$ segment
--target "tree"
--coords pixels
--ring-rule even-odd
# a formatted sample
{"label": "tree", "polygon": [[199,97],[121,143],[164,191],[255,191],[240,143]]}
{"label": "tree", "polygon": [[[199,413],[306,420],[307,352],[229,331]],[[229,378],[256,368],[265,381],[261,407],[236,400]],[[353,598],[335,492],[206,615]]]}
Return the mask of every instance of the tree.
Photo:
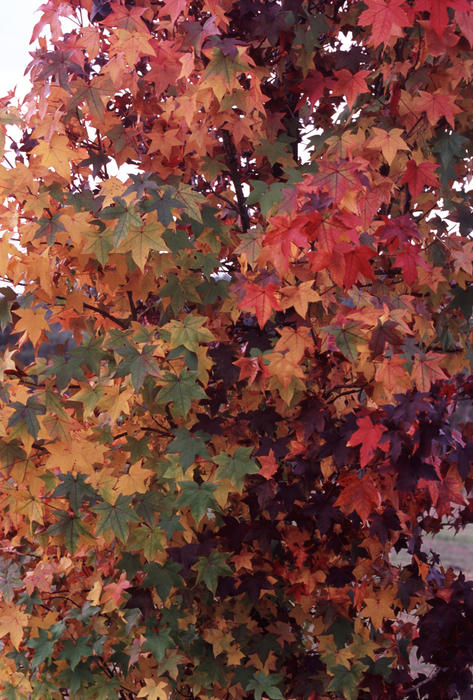
{"label": "tree", "polygon": [[0,319],[6,340],[1,358],[0,425],[0,617],[2,698],[288,699],[472,698],[473,585],[422,548],[423,535],[472,523],[472,401],[473,218],[468,188],[473,152],[473,8],[468,0],[134,0],[47,0],[32,36],[37,42],[29,68],[33,88],[20,107],[9,96],[0,103],[4,158],[0,171],[2,240]]}

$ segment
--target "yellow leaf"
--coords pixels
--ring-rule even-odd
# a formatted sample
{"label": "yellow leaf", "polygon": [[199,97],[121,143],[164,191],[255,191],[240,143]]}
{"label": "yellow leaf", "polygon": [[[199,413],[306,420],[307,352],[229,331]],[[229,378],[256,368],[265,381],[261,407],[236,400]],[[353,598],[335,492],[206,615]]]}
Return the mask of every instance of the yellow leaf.
{"label": "yellow leaf", "polygon": [[148,700],[168,700],[171,689],[167,681],[162,680],[157,682],[153,679],[145,679],[145,687],[142,688],[136,697],[148,698]]}
{"label": "yellow leaf", "polygon": [[23,637],[23,632],[29,620],[29,615],[21,611],[16,605],[4,603],[0,609],[0,638],[2,638],[8,634],[9,634],[12,643],[17,650]]}
{"label": "yellow leaf", "polygon": [[119,477],[117,484],[114,490],[123,495],[131,495],[137,493],[146,493],[149,481],[153,475],[152,471],[141,466],[141,462],[138,462],[130,467],[128,474]]}
{"label": "yellow leaf", "polygon": [[379,629],[382,625],[384,619],[392,619],[393,615],[392,605],[394,602],[393,598],[388,595],[386,590],[384,596],[374,597],[366,597],[364,600],[364,607],[361,613],[362,617],[369,617],[375,628]]}
{"label": "yellow leaf", "polygon": [[124,182],[113,176],[101,183],[100,192],[104,196],[103,209],[114,202],[114,197],[119,197],[123,198],[124,186]]}
{"label": "yellow leaf", "polygon": [[96,606],[99,604],[100,598],[102,591],[102,585],[101,581],[96,580],[91,590],[87,593],[86,599],[92,602],[92,605]]}

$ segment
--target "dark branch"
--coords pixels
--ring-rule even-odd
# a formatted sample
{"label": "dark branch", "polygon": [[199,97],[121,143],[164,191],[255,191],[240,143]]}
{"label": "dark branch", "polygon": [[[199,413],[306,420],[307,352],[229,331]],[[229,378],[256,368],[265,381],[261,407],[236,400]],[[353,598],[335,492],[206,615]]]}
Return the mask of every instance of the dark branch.
{"label": "dark branch", "polygon": [[223,143],[230,175],[235,188],[242,229],[245,233],[250,227],[250,221],[242,186],[242,181],[240,175],[238,157],[232,137],[228,130],[222,128],[222,133]]}

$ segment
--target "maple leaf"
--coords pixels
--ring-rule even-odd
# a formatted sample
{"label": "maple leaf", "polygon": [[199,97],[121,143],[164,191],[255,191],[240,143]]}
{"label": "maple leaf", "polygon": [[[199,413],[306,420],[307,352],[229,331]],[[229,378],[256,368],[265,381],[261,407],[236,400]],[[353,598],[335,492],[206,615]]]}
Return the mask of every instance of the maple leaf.
{"label": "maple leaf", "polygon": [[418,275],[417,266],[420,266],[428,270],[428,265],[420,255],[416,246],[410,246],[402,249],[395,257],[395,264],[402,269],[403,277],[407,284],[412,285],[417,281]]}
{"label": "maple leaf", "polygon": [[183,369],[178,376],[167,371],[163,376],[164,384],[161,388],[156,398],[158,403],[166,403],[171,402],[173,411],[178,415],[185,416],[188,412],[190,408],[192,399],[205,398],[206,395],[201,386],[196,383],[197,375],[196,371]]}
{"label": "maple leaf", "polygon": [[414,364],[412,370],[412,375],[415,381],[417,388],[422,392],[428,392],[433,381],[441,380],[447,378],[445,371],[438,365],[446,356],[432,351],[423,354],[417,355],[414,360]]}
{"label": "maple leaf", "polygon": [[259,470],[257,465],[250,457],[253,451],[251,447],[248,448],[240,447],[235,450],[233,456],[226,453],[221,453],[213,457],[213,461],[219,465],[219,478],[228,478],[236,487],[240,491],[242,491],[244,479],[247,474],[256,474]]}
{"label": "maple leaf", "polygon": [[425,112],[430,125],[435,126],[441,118],[445,118],[453,129],[455,125],[455,114],[461,113],[462,109],[455,103],[455,95],[443,92],[440,88],[433,93],[419,89],[419,95],[416,99],[415,105],[417,110]]}
{"label": "maple leaf", "polygon": [[145,32],[137,30],[130,31],[126,29],[118,28],[114,30],[117,38],[115,45],[115,52],[123,52],[129,65],[133,67],[141,56],[152,56],[156,55],[153,47],[149,39],[149,34]]}
{"label": "maple leaf", "polygon": [[458,11],[468,11],[472,9],[467,0],[417,0],[416,5],[416,10],[420,11],[424,10],[430,12],[430,25],[439,37],[441,37],[447,27],[449,20],[447,8],[449,7]]}
{"label": "maple leaf", "polygon": [[344,254],[345,270],[344,269],[343,286],[346,288],[350,288],[358,279],[360,275],[368,279],[374,279],[374,273],[370,261],[374,256],[374,252],[369,246],[360,246],[351,250]]}
{"label": "maple leaf", "polygon": [[18,309],[14,313],[21,319],[15,323],[16,330],[20,332],[24,332],[24,336],[30,339],[34,346],[37,346],[43,332],[51,330],[46,316],[46,309],[38,307],[34,309],[30,308]]}
{"label": "maple leaf", "polygon": [[360,26],[372,25],[372,38],[368,41],[376,46],[391,39],[391,37],[400,37],[403,35],[402,28],[410,24],[408,16],[402,8],[404,4],[404,0],[366,0],[367,9],[362,12],[358,18],[358,22]]}
{"label": "maple leaf", "polygon": [[211,342],[216,339],[208,329],[203,327],[207,320],[206,318],[195,315],[189,315],[182,321],[173,320],[164,326],[162,330],[168,330],[170,333],[170,339],[173,347],[183,346],[192,352],[197,353],[199,345],[199,343],[206,343]]}
{"label": "maple leaf", "polygon": [[370,75],[371,71],[367,70],[360,70],[353,74],[346,69],[342,69],[333,72],[336,77],[336,82],[332,89],[334,95],[344,95],[346,98],[348,106],[351,109],[358,95],[369,92],[366,82],[366,78]]}
{"label": "maple leaf", "polygon": [[372,478],[368,474],[364,474],[361,478],[353,474],[350,474],[340,480],[344,487],[334,505],[340,507],[345,513],[349,514],[355,510],[363,521],[366,521],[372,512],[381,502],[381,496]]}
{"label": "maple leaf", "polygon": [[143,468],[139,462],[138,462],[131,466],[127,474],[120,477],[115,488],[118,493],[126,496],[138,493],[146,493],[150,479],[152,478],[153,474],[151,470]]}
{"label": "maple leaf", "polygon": [[304,96],[307,97],[312,107],[322,97],[326,87],[330,87],[332,81],[327,81],[322,74],[317,70],[313,70],[308,75],[301,83],[301,86]]}
{"label": "maple leaf", "polygon": [[389,593],[385,596],[376,597],[372,596],[364,598],[364,607],[362,611],[362,615],[370,618],[375,628],[379,629],[382,625],[384,618],[391,618],[393,613],[392,610],[393,601]]}
{"label": "maple leaf", "polygon": [[439,187],[438,177],[433,173],[438,167],[436,163],[424,162],[418,164],[413,160],[409,160],[406,167],[406,170],[403,175],[400,182],[408,184],[409,192],[414,199],[417,199],[425,186],[435,187]]}
{"label": "maple leaf", "polygon": [[246,284],[244,288],[245,294],[244,298],[240,301],[238,305],[240,309],[256,313],[255,314],[259,325],[262,330],[274,311],[280,309],[280,305],[275,295],[277,285],[271,282],[262,287],[257,284],[251,282]]}
{"label": "maple leaf", "polygon": [[390,166],[399,150],[409,150],[409,147],[401,136],[403,130],[398,128],[394,128],[389,131],[386,131],[377,127],[373,127],[372,131],[373,133],[367,144],[369,148],[380,148],[386,160]]}
{"label": "maple leaf", "polygon": [[275,459],[274,453],[271,448],[269,455],[257,457],[258,461],[262,464],[262,466],[258,473],[266,479],[268,480],[272,478],[278,469],[278,465]]}
{"label": "maple leaf", "polygon": [[138,693],[136,697],[148,698],[148,700],[168,700],[170,692],[170,686],[166,680],[144,679],[145,684]]}
{"label": "maple leaf", "polygon": [[352,362],[356,361],[358,357],[358,346],[367,342],[364,334],[361,329],[363,325],[356,321],[348,321],[342,325],[336,324],[323,328],[324,331],[333,335],[337,348],[346,358]]}
{"label": "maple leaf", "polygon": [[354,432],[347,443],[348,446],[353,446],[360,445],[360,466],[364,467],[370,462],[379,446],[380,437],[387,429],[382,425],[373,423],[369,415],[357,419],[358,430]]}
{"label": "maple leaf", "polygon": [[14,647],[18,649],[23,638],[25,629],[29,620],[29,615],[21,610],[19,607],[12,603],[11,604],[4,602],[0,605],[1,614],[0,621],[0,638],[4,637],[8,634]]}
{"label": "maple leaf", "polygon": [[227,556],[223,553],[214,551],[210,553],[209,557],[201,557],[194,567],[197,572],[197,583],[203,581],[209,590],[215,595],[217,588],[218,580],[220,576],[224,576],[233,575],[233,571],[227,562]]}
{"label": "maple leaf", "polygon": [[275,346],[275,350],[281,353],[287,352],[293,359],[297,364],[304,355],[305,350],[313,346],[313,342],[310,336],[310,329],[301,325],[298,329],[287,327],[285,327],[276,331],[281,335]]}
{"label": "maple leaf", "polygon": [[43,165],[48,168],[53,168],[57,174],[64,178],[67,182],[71,180],[71,161],[77,160],[77,162],[86,156],[86,152],[83,148],[76,151],[71,150],[67,136],[63,134],[54,134],[49,142],[42,140],[35,147],[33,152],[40,157]]}
{"label": "maple leaf", "polygon": [[165,230],[164,226],[159,222],[151,220],[137,227],[131,225],[125,239],[119,246],[119,251],[130,251],[133,259],[141,270],[143,271],[151,250],[161,253],[171,252],[163,239],[162,235]]}
{"label": "maple leaf", "polygon": [[286,309],[292,306],[301,317],[305,319],[309,304],[321,300],[320,294],[315,290],[313,288],[313,284],[310,280],[295,286],[289,286],[281,287],[279,291],[282,296],[280,300],[281,309]]}

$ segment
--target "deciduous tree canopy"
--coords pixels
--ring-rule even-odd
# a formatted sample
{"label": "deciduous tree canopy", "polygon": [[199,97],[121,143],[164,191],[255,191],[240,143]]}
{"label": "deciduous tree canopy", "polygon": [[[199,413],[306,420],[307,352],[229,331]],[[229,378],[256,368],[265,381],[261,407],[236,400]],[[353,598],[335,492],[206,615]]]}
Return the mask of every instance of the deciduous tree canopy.
{"label": "deciduous tree canopy", "polygon": [[0,582],[1,694],[3,698],[275,700],[470,698],[473,657],[473,585],[422,548],[423,535],[472,522],[472,398],[473,218],[468,189],[473,151],[473,7],[468,0],[48,0],[41,8],[29,70],[33,87],[20,108],[8,97],[0,102],[5,158],[0,168],[1,276],[0,322],[9,335],[0,362]]}

